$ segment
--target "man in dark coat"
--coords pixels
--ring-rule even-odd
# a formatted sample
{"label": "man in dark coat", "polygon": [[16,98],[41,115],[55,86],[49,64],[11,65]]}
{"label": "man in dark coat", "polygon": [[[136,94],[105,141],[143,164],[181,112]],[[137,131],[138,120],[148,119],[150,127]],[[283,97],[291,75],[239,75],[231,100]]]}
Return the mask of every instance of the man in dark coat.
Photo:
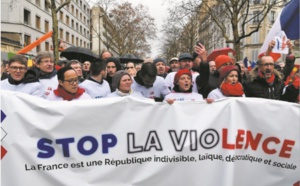
{"label": "man in dark coat", "polygon": [[299,89],[298,89],[292,85],[285,87],[283,80],[283,77],[281,73],[274,69],[274,59],[270,56],[263,56],[258,60],[257,65],[250,73],[250,80],[244,84],[244,90],[246,97],[254,97],[270,99],[278,100],[282,100],[292,102],[296,99]]}

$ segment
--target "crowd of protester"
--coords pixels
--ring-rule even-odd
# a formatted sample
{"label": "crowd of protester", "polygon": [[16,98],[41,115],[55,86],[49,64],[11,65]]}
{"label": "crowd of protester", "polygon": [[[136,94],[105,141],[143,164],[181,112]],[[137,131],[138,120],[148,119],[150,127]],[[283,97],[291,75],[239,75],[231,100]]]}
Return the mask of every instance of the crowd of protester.
{"label": "crowd of protester", "polygon": [[128,62],[122,65],[119,58],[114,56],[108,51],[103,52],[98,60],[80,62],[76,59],[72,60],[62,60],[56,63],[52,53],[43,51],[38,53],[31,68],[27,67],[27,59],[22,55],[15,55],[9,61],[1,63],[1,89],[25,93],[45,99],[55,101],[65,100],[69,101],[87,99],[99,99],[111,97],[120,97],[129,96],[156,101],[163,101],[172,104],[176,101],[193,101],[206,100],[209,104],[216,100],[231,97],[252,97],[286,101],[299,103],[299,83],[300,71],[294,68],[295,57],[292,53],[292,46],[290,42],[288,43],[289,51],[284,65],[279,65],[275,63],[273,57],[269,55],[273,43],[271,42],[268,50],[262,57],[258,59],[257,64],[251,71],[247,69],[242,61],[235,61],[231,56],[225,55],[219,55],[212,61],[207,61],[207,52],[204,46],[200,44],[195,46],[193,54],[183,53],[170,59],[168,62],[162,58],[157,58],[150,62],[145,62],[141,65],[138,65],[133,62]]}

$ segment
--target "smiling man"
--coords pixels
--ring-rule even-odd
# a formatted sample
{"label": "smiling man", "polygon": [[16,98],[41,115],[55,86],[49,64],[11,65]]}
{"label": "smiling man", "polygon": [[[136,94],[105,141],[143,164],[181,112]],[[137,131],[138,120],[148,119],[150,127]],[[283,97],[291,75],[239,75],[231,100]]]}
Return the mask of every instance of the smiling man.
{"label": "smiling man", "polygon": [[20,55],[16,55],[9,60],[8,65],[8,70],[9,74],[7,79],[1,81],[1,90],[7,90],[25,93],[31,95],[39,97],[43,97],[44,93],[43,87],[39,82],[37,75],[33,70],[27,69],[27,60],[24,56]]}
{"label": "smiling man", "polygon": [[299,90],[292,85],[285,87],[283,80],[282,74],[275,69],[274,68],[274,59],[270,56],[263,56],[258,60],[257,65],[250,73],[250,78],[249,82],[244,83],[244,90],[246,97],[256,97],[269,99],[289,101],[293,102]]}
{"label": "smiling man", "polygon": [[57,71],[58,83],[59,83],[58,88],[53,91],[50,94],[47,98],[48,100],[57,101],[62,101],[64,100],[69,101],[76,100],[91,99],[91,98],[87,93],[86,94],[84,89],[79,87],[78,85],[79,83],[79,79],[77,74],[75,70],[71,67],[64,67]]}
{"label": "smiling man", "polygon": [[38,53],[36,59],[36,66],[31,69],[37,73],[40,83],[43,85],[44,89],[44,97],[47,97],[50,93],[50,92],[56,88],[58,84],[57,79],[56,70],[54,67],[55,63],[54,62],[54,57],[52,53],[47,51],[42,51]]}

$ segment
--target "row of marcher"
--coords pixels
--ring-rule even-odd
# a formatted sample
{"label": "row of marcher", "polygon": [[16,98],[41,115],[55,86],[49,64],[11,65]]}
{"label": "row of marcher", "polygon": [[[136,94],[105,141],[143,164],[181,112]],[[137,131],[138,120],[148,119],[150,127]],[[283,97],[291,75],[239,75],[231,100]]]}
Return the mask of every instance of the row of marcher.
{"label": "row of marcher", "polygon": [[[130,62],[123,66],[118,58],[113,56],[108,52],[103,52],[101,56],[98,60],[90,62],[86,61],[82,63],[76,60],[62,61],[55,65],[53,54],[49,52],[39,52],[32,68],[27,68],[27,58],[21,55],[16,55],[9,60],[7,67],[7,72],[2,73],[1,89],[21,92],[50,100],[67,100],[96,99],[110,97],[114,97],[133,96],[145,99],[149,98],[158,101],[165,101],[171,104],[175,101],[194,101],[205,100],[209,103],[215,100],[228,97],[253,97],[287,101],[292,102],[299,102],[299,71],[293,71],[295,58],[292,53],[290,45],[290,54],[286,56],[285,68],[279,70],[275,69],[274,59],[268,55],[269,51],[257,61],[257,66],[247,73],[243,63],[235,62],[232,58],[226,55],[220,55],[216,57],[214,61],[207,62],[207,53],[204,45],[199,46],[194,46],[195,51],[192,55],[188,53],[183,53],[178,56],[171,59],[168,67],[165,60],[161,58],[157,58],[150,62],[145,62],[140,66]],[[270,42],[270,51],[272,46]]]}

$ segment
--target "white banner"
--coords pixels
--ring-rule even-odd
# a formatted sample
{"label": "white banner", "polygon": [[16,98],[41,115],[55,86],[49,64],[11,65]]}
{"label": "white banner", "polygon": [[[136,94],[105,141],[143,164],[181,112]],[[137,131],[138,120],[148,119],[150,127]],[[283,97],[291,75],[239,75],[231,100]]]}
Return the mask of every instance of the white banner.
{"label": "white banner", "polygon": [[197,186],[201,185],[208,186],[295,186],[300,179],[300,152],[299,148],[300,110],[299,105],[285,102],[264,99],[242,98],[232,98],[209,104],[205,102],[176,102],[172,105],[129,98],[112,98],[66,102],[53,102],[19,93],[1,91],[1,140],[1,186],[109,186],[114,185],[164,186],[173,185]]}

